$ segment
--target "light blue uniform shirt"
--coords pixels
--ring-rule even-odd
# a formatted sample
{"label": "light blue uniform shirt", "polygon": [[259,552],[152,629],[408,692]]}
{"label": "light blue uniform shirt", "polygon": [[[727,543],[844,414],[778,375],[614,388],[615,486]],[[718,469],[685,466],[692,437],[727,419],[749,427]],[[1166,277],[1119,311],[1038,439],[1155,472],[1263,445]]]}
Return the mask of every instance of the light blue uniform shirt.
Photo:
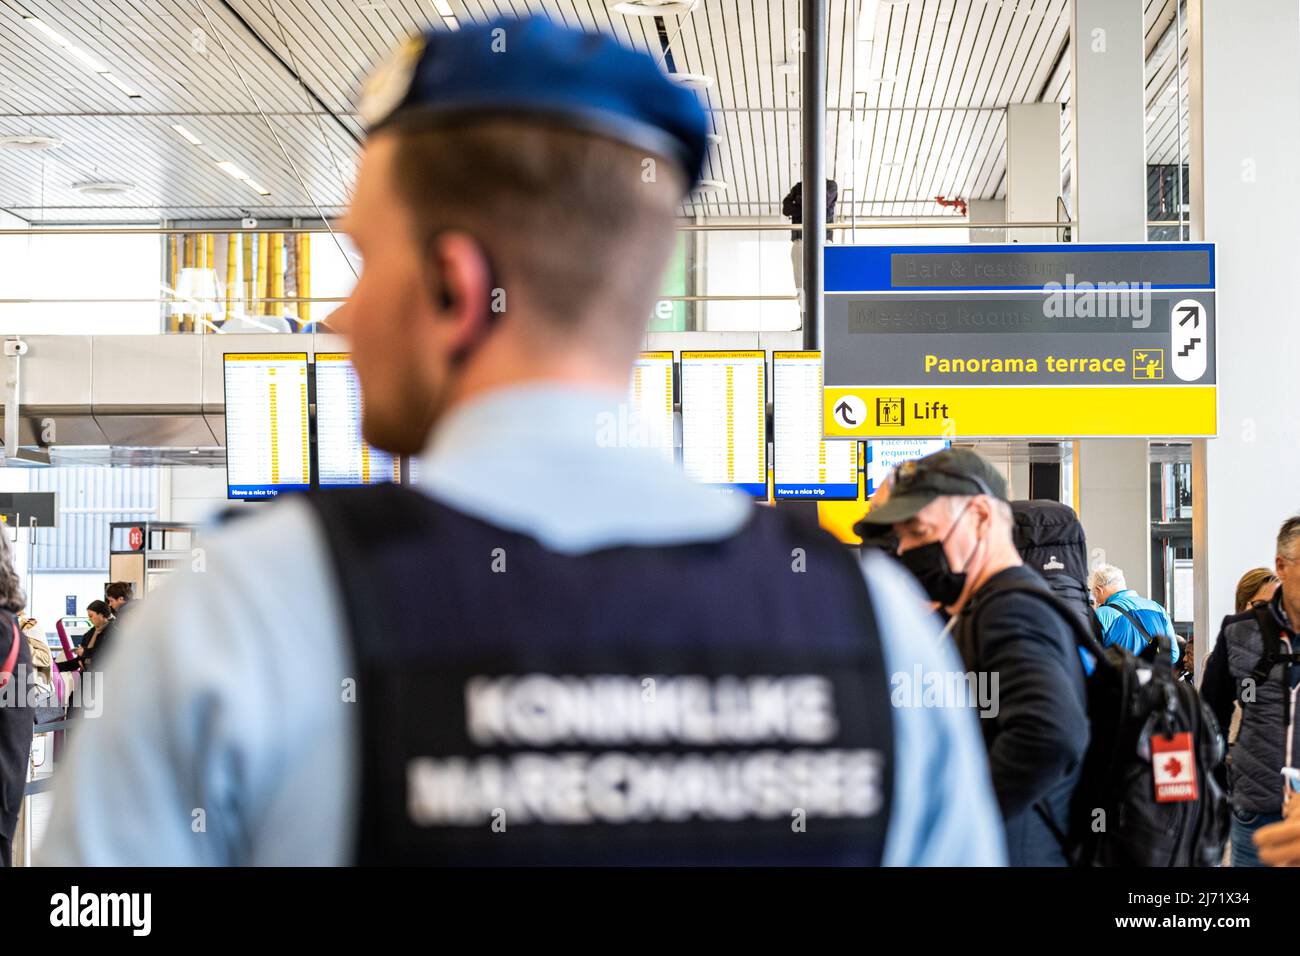
{"label": "light blue uniform shirt", "polygon": [[[58,770],[52,819],[38,859],[54,865],[336,865],[351,862],[359,800],[359,715],[345,691],[354,673],[338,579],[314,515],[305,502],[289,500],[202,538],[201,566],[152,593],[126,620],[104,674],[103,715],[77,726],[67,764]],[[740,529],[751,503],[691,482],[676,468],[647,450],[601,447],[624,397],[547,384],[499,390],[453,410],[420,460],[422,486],[449,506],[536,538],[555,551],[573,554],[620,544],[665,545],[727,537]],[[1004,839],[974,712],[964,707],[896,707],[894,792],[884,862],[894,865],[1002,865],[1005,861]],[[958,656],[923,609],[922,596],[905,572],[878,555],[865,562],[889,674],[959,672]]]}

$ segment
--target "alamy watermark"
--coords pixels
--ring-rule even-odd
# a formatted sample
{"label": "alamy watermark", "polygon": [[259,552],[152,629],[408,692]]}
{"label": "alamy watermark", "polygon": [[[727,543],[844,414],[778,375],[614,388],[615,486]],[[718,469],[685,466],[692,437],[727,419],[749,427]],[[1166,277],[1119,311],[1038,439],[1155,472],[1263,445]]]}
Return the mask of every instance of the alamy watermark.
{"label": "alamy watermark", "polygon": [[999,712],[999,676],[997,672],[979,671],[925,671],[919,663],[909,671],[897,671],[890,677],[891,703],[894,707],[955,708],[972,708],[977,710],[981,718],[995,719]]}
{"label": "alamy watermark", "polygon": [[1046,317],[1055,319],[1118,318],[1129,319],[1135,331],[1150,327],[1152,314],[1151,282],[1106,281],[1090,282],[1086,280],[1076,282],[1074,273],[1067,273],[1064,283],[1051,281],[1044,284],[1043,312]]}

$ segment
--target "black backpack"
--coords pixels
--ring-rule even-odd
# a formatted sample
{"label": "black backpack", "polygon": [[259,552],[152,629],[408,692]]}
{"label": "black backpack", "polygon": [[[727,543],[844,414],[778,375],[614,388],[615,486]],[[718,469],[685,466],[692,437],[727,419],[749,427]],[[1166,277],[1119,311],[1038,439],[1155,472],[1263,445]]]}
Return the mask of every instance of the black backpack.
{"label": "black backpack", "polygon": [[1013,542],[1026,566],[1038,572],[1055,595],[1064,601],[1083,625],[1090,630],[1099,643],[1102,637],[1100,626],[1092,609],[1087,586],[1088,568],[1088,553],[1084,529],[1073,509],[1063,503],[1047,500],[1021,500],[1010,503],[1013,515]]}
{"label": "black backpack", "polygon": [[[1075,866],[1215,866],[1220,864],[1230,822],[1228,801],[1218,781],[1223,778],[1224,743],[1215,717],[1190,683],[1177,680],[1172,672],[1170,642],[1163,634],[1154,638],[1159,650],[1154,662],[1143,662],[1119,648],[1103,648],[1069,605],[1054,594],[1029,584],[1006,584],[992,593],[1020,592],[1033,595],[1056,611],[1074,632],[1077,644],[1091,655],[1096,665],[1086,684],[1090,738],[1072,803],[1068,832],[1062,832],[1041,804],[1034,807],[1061,843],[1067,859]],[[1156,801],[1151,738],[1190,732],[1196,767],[1196,800],[1162,803]]]}

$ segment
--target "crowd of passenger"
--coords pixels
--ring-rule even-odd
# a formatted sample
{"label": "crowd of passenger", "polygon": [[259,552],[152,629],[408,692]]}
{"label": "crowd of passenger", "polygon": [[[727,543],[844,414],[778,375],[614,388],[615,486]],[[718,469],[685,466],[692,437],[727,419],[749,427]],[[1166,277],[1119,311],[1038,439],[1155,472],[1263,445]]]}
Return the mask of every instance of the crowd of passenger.
{"label": "crowd of passenger", "polygon": [[[1080,581],[1084,538],[1072,511],[1061,505],[1010,503],[999,471],[974,453],[957,448],[900,467],[876,498],[859,528],[867,542],[894,555],[925,592],[967,670],[1001,677],[995,716],[979,721],[1011,865],[1059,866],[1079,862],[1069,836],[1090,741],[1088,676],[1099,666],[1099,647],[1190,682],[1190,644],[1178,633],[1166,608],[1131,587],[1121,568],[1098,564]],[[1300,522],[1300,516],[1285,520],[1277,534],[1274,566],[1246,571],[1235,590],[1234,613],[1223,621],[1198,688],[1230,755],[1215,779],[1231,797],[1230,865],[1241,867],[1300,862],[1300,804],[1294,748],[1300,657],[1292,652],[1300,613]],[[0,794],[0,860],[9,865],[35,725],[74,716],[81,710],[71,681],[100,670],[120,619],[130,612],[131,585],[115,581],[84,610],[91,626],[58,661],[40,624],[24,614],[26,602],[7,541],[0,535],[0,652],[6,679],[29,675],[29,706],[0,707]],[[1034,548],[1042,543],[1044,516],[1062,518],[1041,569]]]}
{"label": "crowd of passenger", "polygon": [[[71,638],[60,625],[59,635],[68,642],[59,660],[38,620],[26,613],[27,599],[14,564],[12,548],[7,537],[0,534],[0,744],[0,746],[0,866],[11,866],[15,833],[32,764],[33,735],[47,725],[58,728],[64,718],[76,718],[84,712],[77,689],[87,675],[102,671],[109,647],[114,645],[116,624],[131,601],[133,588],[129,582],[111,582],[105,586],[105,599],[89,601],[84,611],[90,627]],[[64,731],[50,731],[59,735],[61,745]]]}

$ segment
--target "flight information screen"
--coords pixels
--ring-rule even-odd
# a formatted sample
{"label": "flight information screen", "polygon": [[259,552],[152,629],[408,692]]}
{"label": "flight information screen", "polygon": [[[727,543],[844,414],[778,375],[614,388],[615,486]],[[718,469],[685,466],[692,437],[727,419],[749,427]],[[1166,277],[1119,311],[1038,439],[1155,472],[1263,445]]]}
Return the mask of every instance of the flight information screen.
{"label": "flight information screen", "polygon": [[858,442],[850,440],[823,440],[822,435],[822,372],[821,353],[817,351],[773,352],[773,481],[774,499],[854,500],[858,490]]}
{"label": "flight information screen", "polygon": [[670,464],[674,460],[673,383],[673,351],[641,353],[634,365],[630,387],[631,420],[628,424],[629,441],[637,447],[655,448]]}
{"label": "flight information screen", "polygon": [[226,353],[224,359],[227,483],[228,498],[246,500],[268,499],[287,491],[305,490],[310,486],[308,402],[308,365],[306,353]]}
{"label": "flight information screen", "polygon": [[685,351],[681,353],[683,444],[683,467],[691,478],[703,483],[729,486],[756,497],[767,498],[765,352],[759,351]]}
{"label": "flight information screen", "polygon": [[321,487],[344,487],[400,481],[400,458],[374,448],[363,440],[361,430],[362,397],[358,377],[346,353],[317,353],[316,358],[316,387],[318,480]]}
{"label": "flight information screen", "polygon": [[868,498],[879,489],[893,468],[903,461],[919,459],[940,450],[950,447],[951,442],[941,439],[899,439],[897,440],[871,440],[866,443],[866,494]]}

